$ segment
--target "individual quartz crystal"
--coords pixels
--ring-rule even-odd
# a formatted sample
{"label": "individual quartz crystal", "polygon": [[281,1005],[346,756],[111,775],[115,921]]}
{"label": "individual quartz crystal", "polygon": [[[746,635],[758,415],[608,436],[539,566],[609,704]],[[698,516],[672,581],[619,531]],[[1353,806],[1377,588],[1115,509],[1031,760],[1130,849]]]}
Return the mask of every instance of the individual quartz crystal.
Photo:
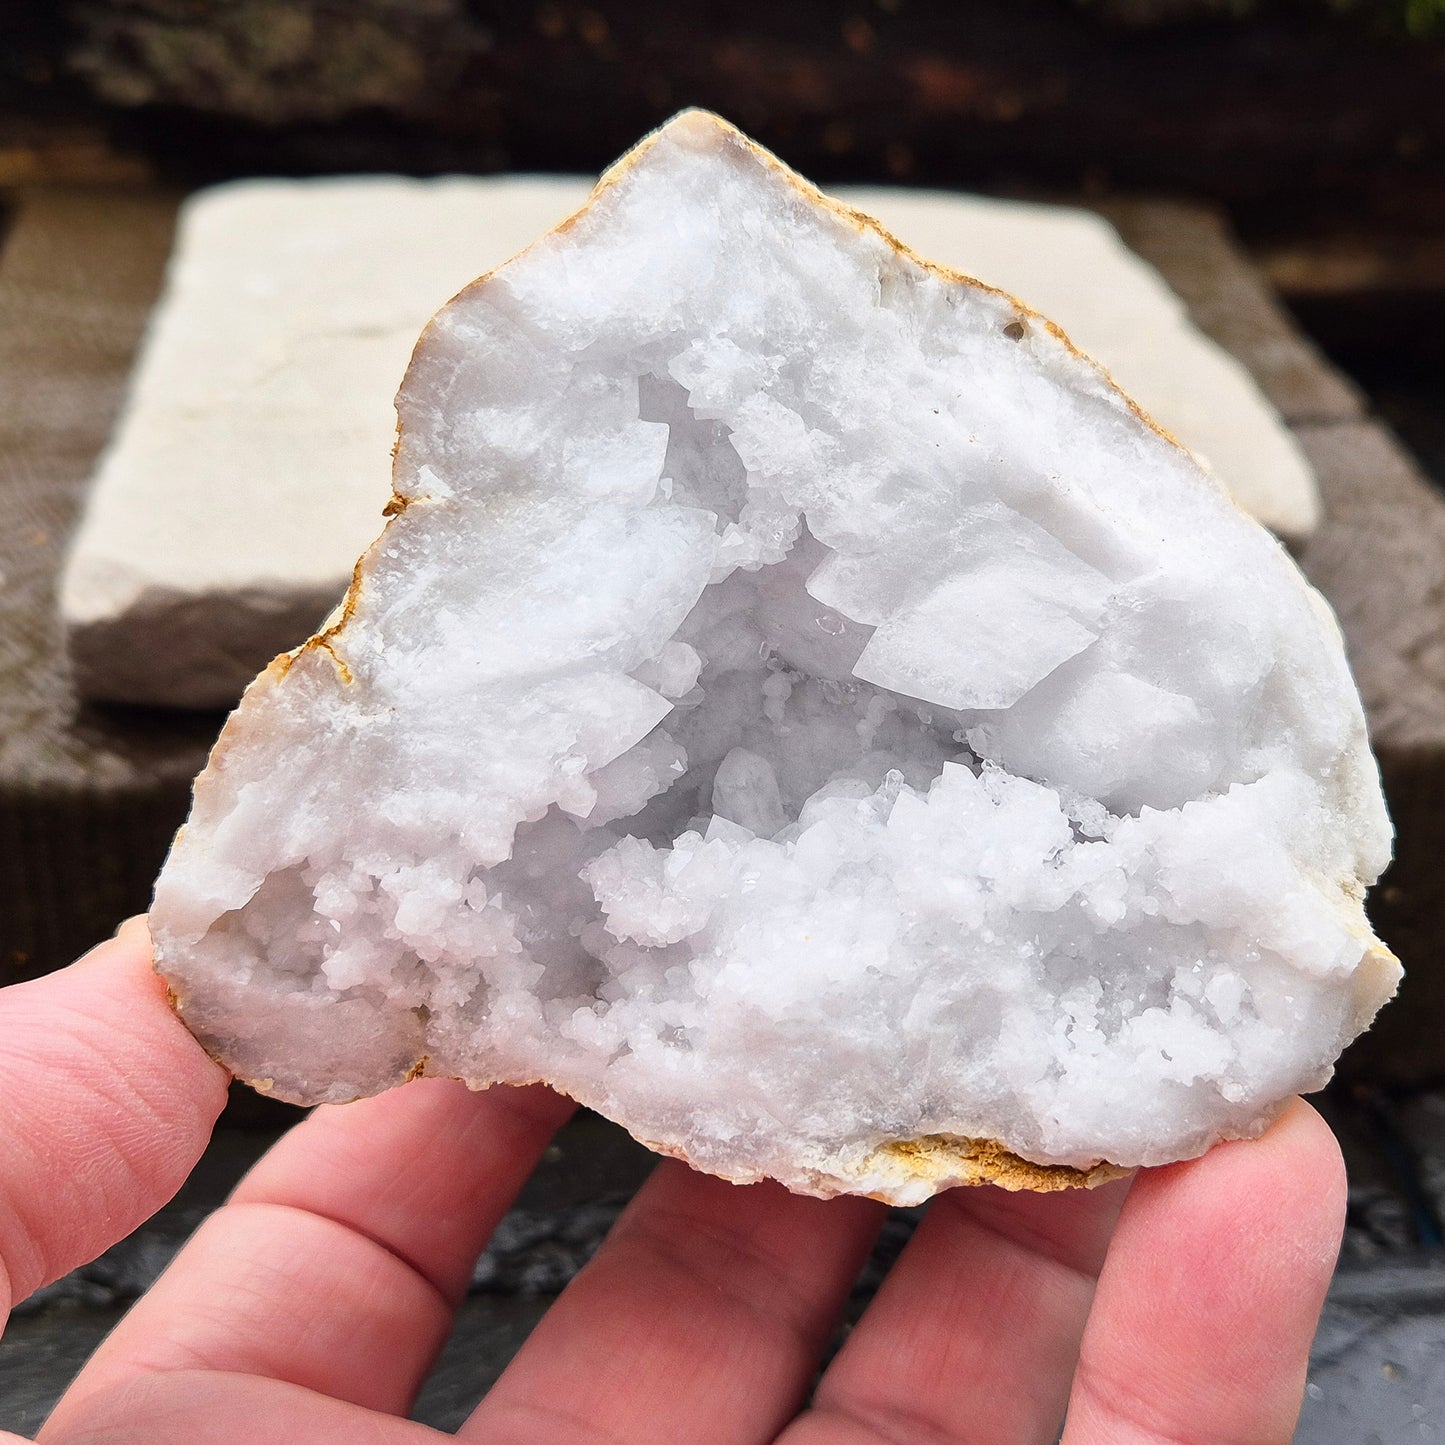
{"label": "individual quartz crystal", "polygon": [[905,1203],[976,1178],[1045,1189],[1198,1154],[1218,1138],[1256,1134],[1292,1091],[1314,1088],[1396,985],[1399,966],[1368,929],[1361,898],[1388,859],[1390,828],[1335,622],[1284,552],[1049,323],[999,291],[923,263],[862,215],[831,202],[715,116],[684,112],[607,172],[586,209],[453,299],[424,332],[402,389],[392,522],[360,564],[343,612],[328,630],[269,667],[227,724],[157,889],[153,926],[161,969],[190,1028],[237,1073],[287,1100],[349,1100],[425,1071],[475,1084],[543,1079],[696,1166],[740,1181],[767,1175],[805,1193],[859,1191]]}

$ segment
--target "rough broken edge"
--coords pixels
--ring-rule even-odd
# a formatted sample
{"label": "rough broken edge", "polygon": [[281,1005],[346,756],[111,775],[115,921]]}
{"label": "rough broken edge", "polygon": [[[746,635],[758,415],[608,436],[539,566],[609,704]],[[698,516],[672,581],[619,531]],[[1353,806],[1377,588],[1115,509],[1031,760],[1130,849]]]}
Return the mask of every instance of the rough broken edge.
{"label": "rough broken edge", "polygon": [[[790,1180],[790,1190],[827,1197],[842,1193],[862,1193],[889,1203],[916,1203],[945,1188],[989,1183],[1010,1191],[1051,1192],[1094,1187],[1134,1172],[1102,1159],[1085,1168],[1037,1163],[1018,1155],[998,1140],[931,1134],[890,1141],[878,1146],[849,1177],[824,1169],[810,1170],[808,1185]],[[485,285],[500,270],[545,241],[572,228],[602,193],[623,178],[666,132],[682,125],[710,130],[767,167],[811,203],[861,231],[872,231],[904,258],[950,284],[1005,299],[1017,312],[1016,324],[1037,324],[1098,376],[1136,418],[1185,456],[1193,455],[1115,382],[1107,369],[1073,343],[1060,326],[1003,289],[921,256],[869,215],[830,196],[716,113],[697,107],[685,109],[654,129],[602,173],[583,205],[517,253],[461,289],[435,315]],[[222,754],[234,718],[253,689],[280,682],[293,663],[310,650],[325,650],[345,687],[353,684],[352,672],[333,645],[351,619],[363,589],[367,564],[384,543],[391,521],[419,499],[405,496],[394,489],[383,511],[387,526],[356,562],[343,602],[318,632],[297,647],[277,656],[251,683],[213,745],[208,762]],[[1366,922],[1367,960],[1375,967],[1400,966],[1397,957],[1374,935],[1360,905],[1360,918]],[[677,1146],[643,1138],[628,1130],[646,1148],[710,1173]],[[547,1080],[457,1080],[478,1091],[499,1084],[541,1083],[560,1093],[567,1093]],[[274,1096],[274,1080],[233,1075],[259,1092]],[[1220,479],[1201,467],[1199,477],[1239,509]],[[428,1058],[423,1054],[395,1083],[427,1075]],[[181,1000],[163,974],[169,1004],[184,1024],[186,1020]],[[769,1176],[755,1172],[720,1175],[735,1183],[751,1183]],[[425,326],[413,351],[413,360],[432,332],[436,316]],[[209,1056],[230,1072],[227,1062],[201,1041]],[[1341,629],[1331,610],[1323,606],[1337,635]],[[581,1098],[576,1101],[608,1117],[612,1116]],[[161,974],[160,960],[153,955],[153,968]],[[1299,583],[1314,593],[1301,574]]]}
{"label": "rough broken edge", "polygon": [[[916,1204],[945,1189],[988,1184],[1012,1192],[1048,1193],[1091,1188],[1131,1175],[1135,1169],[1100,1160],[1085,1168],[1044,1164],[1027,1159],[993,1139],[931,1134],[888,1141],[872,1150],[857,1169],[846,1174],[824,1168],[805,1169],[786,1185],[791,1191],[824,1198],[859,1193],[887,1204]],[[696,1163],[680,1146],[644,1137],[596,1105],[575,1097],[545,1078],[480,1081],[429,1072],[430,1057],[423,1053],[404,1070],[397,1084],[428,1076],[461,1083],[473,1091],[540,1084],[606,1117],[650,1151],[742,1186],[774,1177],[757,1171],[736,1171],[724,1174]],[[276,1092],[274,1077],[249,1078],[236,1072],[208,1042],[192,1034],[209,1057],[235,1079],[263,1095],[294,1103]],[[171,982],[162,975],[166,1002],[182,1023],[186,1022],[182,999]]]}

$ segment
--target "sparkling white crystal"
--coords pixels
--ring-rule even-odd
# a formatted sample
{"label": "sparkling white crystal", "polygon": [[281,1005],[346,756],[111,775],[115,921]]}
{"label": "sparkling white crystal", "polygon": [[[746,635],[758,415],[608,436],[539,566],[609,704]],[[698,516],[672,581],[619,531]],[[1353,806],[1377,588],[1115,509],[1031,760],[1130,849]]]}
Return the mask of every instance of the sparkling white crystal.
{"label": "sparkling white crystal", "polygon": [[1395,986],[1399,968],[1368,930],[1360,900],[1389,857],[1389,826],[1337,628],[1283,551],[1057,333],[1006,295],[925,266],[860,216],[829,203],[718,119],[693,111],[674,120],[610,172],[585,211],[453,300],[424,333],[399,399],[398,515],[363,563],[343,621],[260,677],[227,727],[158,886],[153,923],[160,962],[190,1027],[238,1072],[289,1099],[333,1101],[380,1090],[420,1068],[478,1083],[546,1078],[660,1147],[728,1176],[914,1201],[968,1172],[917,1164],[908,1141],[988,1140],[1039,1166],[1158,1164],[1258,1130],[1290,1092],[1314,1086]]}

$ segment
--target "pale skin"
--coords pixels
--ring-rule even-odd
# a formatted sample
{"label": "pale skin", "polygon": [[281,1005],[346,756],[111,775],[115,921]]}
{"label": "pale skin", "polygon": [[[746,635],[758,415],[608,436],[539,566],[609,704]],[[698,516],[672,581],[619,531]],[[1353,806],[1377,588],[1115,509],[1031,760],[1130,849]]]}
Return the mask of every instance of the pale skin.
{"label": "pale skin", "polygon": [[[1337,1146],[1316,1113],[1297,1100],[1262,1138],[1095,1190],[1044,1196],[962,1188],[940,1198],[819,1382],[816,1366],[885,1211],[871,1200],[798,1198],[769,1183],[739,1188],[664,1161],[458,1435],[494,1445],[1052,1445],[1067,1408],[1064,1445],[1286,1445],[1304,1390],[1307,1353],[1342,1233],[1346,1184]],[[541,1087],[472,1093],[448,1081],[419,1080],[374,1100],[317,1110],[264,1157],[88,1362],[38,1438],[47,1445],[298,1445],[420,1445],[446,1436],[405,1419],[467,1286],[475,1258],[571,1105]],[[227,1079],[172,1015],[153,971],[144,923],[133,921],[71,968],[0,992],[0,1312],[126,1234],[171,1197],[199,1156],[224,1102]]]}

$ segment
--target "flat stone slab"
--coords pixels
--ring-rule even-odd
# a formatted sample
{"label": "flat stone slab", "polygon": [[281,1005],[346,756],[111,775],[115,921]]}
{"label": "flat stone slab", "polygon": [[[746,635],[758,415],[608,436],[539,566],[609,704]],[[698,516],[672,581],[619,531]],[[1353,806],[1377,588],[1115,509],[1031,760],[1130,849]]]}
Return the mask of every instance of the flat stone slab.
{"label": "flat stone slab", "polygon": [[[184,207],[163,299],[153,318],[116,434],[104,456],[64,575],[61,608],[80,690],[98,699],[191,706],[228,706],[271,657],[303,640],[342,594],[356,558],[375,537],[388,496],[394,395],[416,337],[431,314],[457,291],[584,203],[591,184],[574,178],[503,177],[422,182],[393,178],[234,183],[197,194]],[[1010,291],[1058,323],[1159,421],[1211,465],[1245,508],[1286,536],[1305,537],[1319,521],[1318,496],[1308,459],[1241,361],[1201,332],[1161,275],[1124,246],[1109,222],[1082,210],[940,193],[844,188],[837,193],[876,217],[921,253]]]}
{"label": "flat stone slab", "polygon": [[1291,427],[1361,419],[1367,408],[1355,383],[1329,364],[1283,309],[1263,276],[1235,242],[1223,214],[1207,206],[1178,200],[1110,199],[1100,204],[1101,213],[1112,222],[1128,245],[1156,267],[1186,304],[1197,326],[1247,365],[1256,382]]}
{"label": "flat stone slab", "polygon": [[163,297],[151,321],[116,434],[103,456],[62,582],[61,608],[80,692],[104,700],[194,706],[229,706],[270,657],[306,638],[343,593],[355,560],[381,529],[396,427],[392,398],[424,322],[455,292],[574,210],[588,188],[578,179],[416,181],[375,178],[288,182],[239,182],[201,193],[183,206]]}

